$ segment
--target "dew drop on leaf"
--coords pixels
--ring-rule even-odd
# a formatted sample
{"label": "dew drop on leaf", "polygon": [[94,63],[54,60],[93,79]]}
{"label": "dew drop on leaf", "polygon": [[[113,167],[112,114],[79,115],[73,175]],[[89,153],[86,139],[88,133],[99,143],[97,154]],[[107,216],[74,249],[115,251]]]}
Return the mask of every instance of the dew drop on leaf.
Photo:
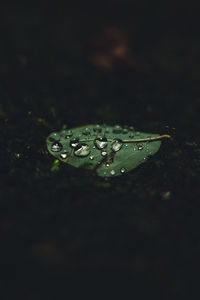
{"label": "dew drop on leaf", "polygon": [[68,152],[64,152],[60,154],[60,156],[62,159],[66,159],[68,157],[69,153]]}
{"label": "dew drop on leaf", "polygon": [[107,155],[107,152],[106,151],[102,151],[101,154],[103,157]]}
{"label": "dew drop on leaf", "polygon": [[79,144],[74,150],[74,155],[80,157],[85,157],[89,155],[90,153],[90,147],[86,144]]}
{"label": "dew drop on leaf", "polygon": [[51,151],[53,152],[57,152],[61,151],[63,147],[61,143],[57,142],[54,142],[51,147]]}
{"label": "dew drop on leaf", "polygon": [[112,176],[115,175],[115,170],[113,168],[110,172],[110,173]]}
{"label": "dew drop on leaf", "polygon": [[106,138],[102,136],[98,137],[97,137],[94,142],[95,146],[99,149],[100,149],[100,150],[105,148],[107,145],[107,138]]}
{"label": "dew drop on leaf", "polygon": [[73,148],[77,147],[79,143],[79,138],[75,138],[70,141],[70,146]]}
{"label": "dew drop on leaf", "polygon": [[122,127],[119,125],[115,125],[113,128],[113,133],[118,134],[122,132]]}
{"label": "dew drop on leaf", "polygon": [[102,130],[101,126],[98,124],[94,127],[93,126],[93,131],[97,133],[100,133]]}
{"label": "dew drop on leaf", "polygon": [[123,144],[121,140],[118,139],[114,141],[111,146],[112,151],[117,152],[122,148]]}
{"label": "dew drop on leaf", "polygon": [[124,172],[125,174],[125,168],[121,168],[120,172],[123,174]]}
{"label": "dew drop on leaf", "polygon": [[82,134],[85,135],[90,135],[90,129],[86,127],[83,131]]}

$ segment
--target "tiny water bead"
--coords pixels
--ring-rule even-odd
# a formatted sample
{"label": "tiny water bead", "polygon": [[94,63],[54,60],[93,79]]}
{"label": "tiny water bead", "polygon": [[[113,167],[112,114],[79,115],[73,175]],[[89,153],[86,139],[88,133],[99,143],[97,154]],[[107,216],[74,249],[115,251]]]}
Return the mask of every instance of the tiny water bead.
{"label": "tiny water bead", "polygon": [[60,156],[62,159],[66,159],[69,155],[69,152],[64,152],[60,154]]}
{"label": "tiny water bead", "polygon": [[58,132],[54,132],[50,134],[48,138],[49,141],[52,142],[59,141],[60,139],[60,134],[56,133]]}
{"label": "tiny water bead", "polygon": [[80,157],[85,157],[89,155],[90,153],[90,148],[87,144],[81,143],[83,144],[79,144],[74,150],[74,155]]}
{"label": "tiny water bead", "polygon": [[116,173],[114,169],[113,168],[110,172],[110,173],[112,176],[116,174],[114,173]]}
{"label": "tiny water bead", "polygon": [[128,128],[124,128],[123,130],[123,134],[127,134],[128,132]]}
{"label": "tiny water bead", "polygon": [[122,127],[119,125],[115,125],[113,129],[113,133],[118,134],[120,134],[122,131]]}
{"label": "tiny water bead", "polygon": [[71,140],[70,143],[70,147],[74,148],[78,146],[79,142],[79,138],[75,138]]}
{"label": "tiny water bead", "polygon": [[57,152],[61,151],[63,147],[61,143],[57,142],[54,142],[51,147],[51,151],[53,152]]}
{"label": "tiny water bead", "polygon": [[94,160],[94,156],[91,155],[89,158],[90,160]]}
{"label": "tiny water bead", "polygon": [[63,137],[68,139],[69,138],[73,135],[73,134],[72,130],[62,130],[61,132],[61,136],[63,136]]}
{"label": "tiny water bead", "polygon": [[101,126],[98,124],[94,127],[93,126],[93,131],[97,133],[100,133],[102,130]]}
{"label": "tiny water bead", "polygon": [[100,136],[96,138],[94,142],[95,146],[99,149],[100,149],[100,150],[105,148],[107,146],[108,142],[107,143],[107,138],[102,136]]}
{"label": "tiny water bead", "polygon": [[107,154],[107,152],[106,151],[102,151],[101,154],[104,158]]}
{"label": "tiny water bead", "polygon": [[145,147],[141,144],[138,144],[140,145],[136,145],[138,146],[138,150],[141,150]]}
{"label": "tiny water bead", "polygon": [[126,168],[121,168],[120,172],[123,174],[124,174],[126,170],[124,169]]}
{"label": "tiny water bead", "polygon": [[118,139],[117,140],[113,140],[115,141],[111,144],[111,147],[112,151],[117,152],[122,148],[123,144],[122,140]]}
{"label": "tiny water bead", "polygon": [[83,131],[82,134],[85,135],[90,135],[90,129],[86,127]]}

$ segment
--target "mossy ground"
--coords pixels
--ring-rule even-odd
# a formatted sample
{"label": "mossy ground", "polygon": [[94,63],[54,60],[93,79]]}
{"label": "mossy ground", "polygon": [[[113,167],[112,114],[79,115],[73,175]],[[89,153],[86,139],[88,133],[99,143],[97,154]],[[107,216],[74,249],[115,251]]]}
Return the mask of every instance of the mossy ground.
{"label": "mossy ground", "polygon": [[[10,299],[61,299],[73,278],[75,283],[80,279],[97,284],[94,278],[123,282],[131,278],[134,292],[146,296],[151,290],[162,299],[188,299],[190,288],[194,288],[200,249],[199,228],[200,196],[199,181],[200,177],[199,112],[200,101],[199,92],[199,73],[198,66],[200,45],[195,22],[195,8],[189,19],[190,23],[186,25],[187,8],[182,7],[185,18],[172,12],[180,6],[161,5],[154,9],[146,1],[136,2],[133,8],[130,1],[120,1],[107,7],[103,0],[101,9],[97,12],[89,1],[77,9],[74,5],[68,10],[64,3],[54,6],[44,1],[39,4],[13,4],[12,8],[7,2],[1,5],[1,43],[0,58],[2,67],[0,71],[0,145],[1,181],[0,196],[1,210],[0,227],[2,240],[1,249],[1,260],[5,268],[4,275],[6,296]],[[172,134],[172,139],[163,142],[160,150],[151,160],[124,176],[106,181],[82,169],[76,169],[58,162],[46,151],[45,139],[50,132],[60,130],[63,126],[69,128],[84,125],[89,123],[128,124],[141,131]]]}

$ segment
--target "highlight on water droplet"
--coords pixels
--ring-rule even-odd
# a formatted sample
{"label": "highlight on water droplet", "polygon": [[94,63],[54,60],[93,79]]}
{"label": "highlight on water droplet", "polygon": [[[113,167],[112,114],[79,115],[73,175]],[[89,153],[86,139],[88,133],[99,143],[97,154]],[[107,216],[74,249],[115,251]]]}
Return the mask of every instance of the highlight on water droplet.
{"label": "highlight on water droplet", "polygon": [[99,136],[94,140],[94,144],[99,150],[100,148],[100,150],[105,148],[106,147],[108,142],[107,143],[107,138],[103,136]]}
{"label": "highlight on water droplet", "polygon": [[112,151],[116,152],[120,150],[122,148],[123,144],[122,140],[118,139],[117,140],[113,140],[115,141],[111,144],[111,147]]}
{"label": "highlight on water droplet", "polygon": [[53,152],[57,152],[61,151],[63,147],[61,143],[57,142],[54,142],[51,147],[51,151]]}
{"label": "highlight on water droplet", "polygon": [[91,155],[89,158],[91,160],[95,159],[93,158],[95,157]]}
{"label": "highlight on water droplet", "polygon": [[85,157],[89,155],[90,153],[90,148],[87,144],[81,143],[83,144],[79,144],[74,150],[74,155],[80,157]]}

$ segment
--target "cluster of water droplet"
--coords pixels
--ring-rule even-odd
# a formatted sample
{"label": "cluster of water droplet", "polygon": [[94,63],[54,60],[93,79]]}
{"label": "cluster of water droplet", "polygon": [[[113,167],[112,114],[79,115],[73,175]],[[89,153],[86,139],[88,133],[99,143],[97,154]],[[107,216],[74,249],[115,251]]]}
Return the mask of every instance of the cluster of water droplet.
{"label": "cluster of water droplet", "polygon": [[[52,144],[50,145],[51,151],[58,154],[60,158],[66,161],[72,154],[76,157],[83,158],[89,156],[89,160],[94,160],[94,153],[95,153],[93,149],[100,150],[100,154],[104,163],[104,167],[111,169],[108,167],[112,166],[112,162],[115,154],[116,153],[121,150],[123,146],[128,148],[128,144],[122,140],[114,137],[119,134],[120,134],[122,138],[122,134],[130,139],[137,138],[140,133],[139,132],[135,132],[133,126],[127,126],[121,127],[120,125],[116,125],[112,127],[105,125],[100,126],[98,124],[94,126],[90,126],[83,128],[82,132],[77,134],[71,130],[64,129],[59,133],[54,132],[48,137],[48,141]],[[134,144],[133,150],[142,150],[144,147],[143,143],[141,144]],[[116,170],[112,169],[108,172],[113,176],[117,175],[116,174]],[[119,173],[123,174],[126,172],[125,168],[121,168]],[[110,144],[111,153],[108,155],[108,145]],[[112,160],[107,158],[113,153]],[[105,136],[107,133],[110,137],[110,140]],[[97,163],[101,166],[101,160]],[[106,175],[108,171],[104,171],[104,175]],[[93,145],[90,144],[93,142]]]}

